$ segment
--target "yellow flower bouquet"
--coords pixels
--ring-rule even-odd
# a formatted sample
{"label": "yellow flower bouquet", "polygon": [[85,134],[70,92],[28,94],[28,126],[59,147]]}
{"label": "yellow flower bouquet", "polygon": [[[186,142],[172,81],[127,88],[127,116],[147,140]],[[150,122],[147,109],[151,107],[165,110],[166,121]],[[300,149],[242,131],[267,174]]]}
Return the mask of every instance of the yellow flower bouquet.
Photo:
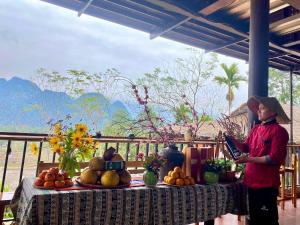
{"label": "yellow flower bouquet", "polygon": [[76,171],[80,171],[80,166],[79,162],[83,161],[87,158],[91,158],[93,153],[96,151],[96,144],[93,139],[91,135],[88,134],[88,127],[84,124],[76,124],[75,128],[63,128],[61,123],[56,123],[52,128],[52,133],[49,138],[49,143],[54,153],[58,154],[59,166],[60,169],[66,171],[72,178],[76,173]]}

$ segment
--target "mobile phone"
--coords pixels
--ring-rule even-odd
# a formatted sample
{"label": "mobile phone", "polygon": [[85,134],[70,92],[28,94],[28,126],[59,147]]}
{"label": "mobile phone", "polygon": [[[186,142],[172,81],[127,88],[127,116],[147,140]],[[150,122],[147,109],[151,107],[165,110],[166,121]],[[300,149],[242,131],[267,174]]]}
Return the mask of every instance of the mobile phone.
{"label": "mobile phone", "polygon": [[227,148],[229,153],[234,160],[238,160],[237,159],[241,154],[241,152],[237,149],[232,140],[229,136],[225,135],[224,134],[225,140],[225,144]]}

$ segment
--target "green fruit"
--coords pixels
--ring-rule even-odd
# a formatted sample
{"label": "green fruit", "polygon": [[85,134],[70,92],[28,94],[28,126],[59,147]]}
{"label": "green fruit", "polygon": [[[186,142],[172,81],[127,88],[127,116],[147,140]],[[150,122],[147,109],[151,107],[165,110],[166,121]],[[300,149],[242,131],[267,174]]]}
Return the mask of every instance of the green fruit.
{"label": "green fruit", "polygon": [[212,172],[205,172],[204,175],[204,179],[207,184],[213,184],[218,182],[219,180],[219,174]]}
{"label": "green fruit", "polygon": [[95,157],[91,159],[89,163],[89,167],[90,169],[95,171],[104,170],[105,166],[105,161],[100,157]]}

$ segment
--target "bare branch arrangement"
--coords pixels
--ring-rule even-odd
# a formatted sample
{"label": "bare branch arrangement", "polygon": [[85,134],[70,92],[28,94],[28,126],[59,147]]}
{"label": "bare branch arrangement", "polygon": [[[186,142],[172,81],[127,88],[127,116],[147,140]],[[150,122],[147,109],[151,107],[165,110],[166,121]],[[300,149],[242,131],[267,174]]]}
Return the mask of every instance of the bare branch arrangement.
{"label": "bare branch arrangement", "polygon": [[238,121],[237,117],[232,117],[225,114],[221,114],[221,116],[217,121],[221,128],[223,128],[228,135],[236,137],[237,139],[242,141],[244,140],[246,136],[246,132],[247,128],[248,118],[245,116],[243,115]]}

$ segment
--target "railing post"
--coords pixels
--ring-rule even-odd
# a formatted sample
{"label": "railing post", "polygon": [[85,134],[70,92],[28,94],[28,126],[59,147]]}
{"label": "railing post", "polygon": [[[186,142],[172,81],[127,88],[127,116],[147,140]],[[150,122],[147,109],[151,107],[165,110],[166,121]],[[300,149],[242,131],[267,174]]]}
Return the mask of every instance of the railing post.
{"label": "railing post", "polygon": [[41,140],[39,147],[38,159],[37,163],[36,172],[36,176],[38,176],[38,165],[40,161],[41,157],[42,148],[43,144],[43,143]]}
{"label": "railing post", "polygon": [[116,145],[116,151],[118,154],[119,148],[119,142],[117,142]]}
{"label": "railing post", "polygon": [[139,153],[140,145],[138,142],[136,145],[136,155],[140,154]]}
{"label": "railing post", "polygon": [[146,147],[145,154],[147,157],[149,153],[149,143],[146,143]]}
{"label": "railing post", "polygon": [[126,157],[125,155],[126,161],[128,161],[128,157],[130,149],[130,143],[128,142],[126,146]]}
{"label": "railing post", "polygon": [[155,146],[155,153],[158,153],[158,143],[156,143]]}
{"label": "railing post", "polygon": [[3,192],[5,183],[6,173],[8,161],[8,157],[11,152],[11,140],[8,140],[6,155],[4,168],[1,187],[1,192]]}
{"label": "railing post", "polygon": [[27,141],[25,141],[24,144],[23,152],[22,159],[21,167],[19,179],[19,183],[21,183],[22,179],[24,166],[26,154],[27,145]]}

